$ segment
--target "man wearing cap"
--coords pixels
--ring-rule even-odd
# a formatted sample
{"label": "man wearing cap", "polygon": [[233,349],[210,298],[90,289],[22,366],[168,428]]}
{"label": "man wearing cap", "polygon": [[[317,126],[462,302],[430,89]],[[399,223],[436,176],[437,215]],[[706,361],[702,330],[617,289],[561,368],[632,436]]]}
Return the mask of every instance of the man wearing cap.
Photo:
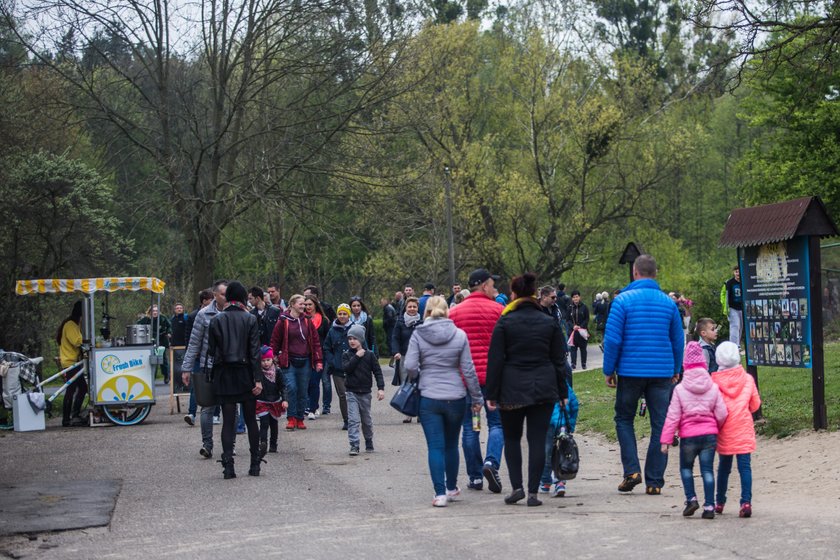
{"label": "man wearing cap", "polygon": [[[495,284],[499,277],[490,274],[486,269],[481,268],[471,272],[468,282],[470,293],[462,302],[450,311],[450,317],[457,327],[463,330],[467,336],[480,387],[484,395],[485,389],[488,354],[492,333],[504,307],[494,300]],[[487,454],[483,461],[478,432],[473,431],[471,403],[469,395],[463,423],[462,444],[469,480],[469,489],[482,490],[483,486],[482,476],[487,479],[489,489],[496,494],[502,491],[501,481],[498,472],[503,449],[504,437],[498,410],[491,411],[484,405],[488,430]]]}
{"label": "man wearing cap", "polygon": [[422,319],[424,314],[426,303],[430,297],[435,296],[435,286],[431,283],[425,284],[423,293],[419,299],[419,313]]}
{"label": "man wearing cap", "polygon": [[651,255],[640,255],[633,264],[633,281],[614,299],[606,326],[604,345],[603,371],[607,386],[616,389],[615,422],[624,476],[618,487],[619,492],[628,492],[643,481],[638,455],[634,421],[639,400],[644,396],[647,407],[651,430],[644,471],[647,495],[661,495],[668,456],[661,453],[659,442],[670,401],[673,383],[677,381],[683,357],[684,337],[682,321],[676,304],[659,286],[655,279],[657,274],[656,262]]}

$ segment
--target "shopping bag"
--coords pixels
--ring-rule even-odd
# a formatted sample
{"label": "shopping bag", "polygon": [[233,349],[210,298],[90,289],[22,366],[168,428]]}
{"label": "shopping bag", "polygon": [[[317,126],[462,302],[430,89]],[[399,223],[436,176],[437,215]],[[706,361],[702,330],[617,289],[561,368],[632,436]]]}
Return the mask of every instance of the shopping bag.
{"label": "shopping bag", "polygon": [[559,431],[555,434],[552,450],[551,459],[552,469],[557,480],[570,480],[575,478],[579,469],[579,450],[572,434],[567,430],[570,425],[567,408],[561,405],[561,412],[565,417],[565,430]]}
{"label": "shopping bag", "polygon": [[218,403],[210,374],[210,369],[205,366],[200,371],[193,373],[192,378],[196,402],[200,406],[205,407],[216,406]]}
{"label": "shopping bag", "polygon": [[403,414],[408,416],[415,417],[419,415],[420,393],[416,382],[412,382],[407,379],[399,388],[390,401],[391,406]]}

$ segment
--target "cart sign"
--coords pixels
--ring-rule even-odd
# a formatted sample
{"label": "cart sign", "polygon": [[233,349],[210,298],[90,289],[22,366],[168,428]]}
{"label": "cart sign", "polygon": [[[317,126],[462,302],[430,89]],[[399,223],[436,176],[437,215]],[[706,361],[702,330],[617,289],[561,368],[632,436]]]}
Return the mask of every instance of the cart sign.
{"label": "cart sign", "polygon": [[790,240],[753,247],[744,248],[741,252],[740,264],[742,283],[744,290],[744,312],[746,319],[747,360],[749,365],[811,368],[810,287],[807,237],[797,237]]}
{"label": "cart sign", "polygon": [[94,366],[93,376],[97,404],[105,404],[146,402],[153,401],[152,380],[152,367],[149,362],[152,347],[146,346],[141,347],[125,347],[103,348],[95,350],[93,362]]}

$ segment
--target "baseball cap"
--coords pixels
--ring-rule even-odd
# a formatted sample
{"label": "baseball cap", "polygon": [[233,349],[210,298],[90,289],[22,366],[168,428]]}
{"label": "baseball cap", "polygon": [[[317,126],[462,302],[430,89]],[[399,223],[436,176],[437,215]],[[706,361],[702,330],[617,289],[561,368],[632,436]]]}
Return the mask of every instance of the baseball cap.
{"label": "baseball cap", "polygon": [[491,278],[496,282],[500,280],[500,276],[490,274],[490,272],[483,268],[479,268],[470,273],[468,280],[468,284],[470,288],[472,288],[481,284]]}

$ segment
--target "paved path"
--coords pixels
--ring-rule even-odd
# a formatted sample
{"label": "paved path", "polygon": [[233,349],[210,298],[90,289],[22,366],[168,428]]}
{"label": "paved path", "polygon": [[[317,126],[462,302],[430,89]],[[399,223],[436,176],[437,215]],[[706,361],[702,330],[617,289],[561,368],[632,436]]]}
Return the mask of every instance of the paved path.
{"label": "paved path", "polygon": [[[431,507],[432,490],[426,467],[424,438],[419,424],[401,424],[401,417],[384,402],[374,405],[376,452],[349,458],[346,432],[341,431],[339,414],[312,420],[306,432],[280,433],[281,454],[269,456],[260,478],[247,477],[246,459],[239,458],[237,480],[223,481],[219,464],[199,457],[200,429],[187,427],[180,416],[168,416],[168,403],[163,399],[142,426],[62,429],[52,419],[46,433],[0,433],[0,468],[4,484],[77,480],[123,480],[110,527],[0,539],[0,556],[55,559],[125,558],[135,554],[145,559],[292,557],[297,559],[392,558],[657,558],[836,558],[840,520],[821,517],[820,512],[792,518],[781,503],[761,502],[761,489],[756,489],[756,517],[742,521],[730,512],[712,521],[681,518],[683,499],[673,453],[665,490],[660,498],[642,494],[619,495],[615,488],[621,475],[617,447],[596,436],[581,435],[582,471],[565,498],[546,498],[544,507],[505,506],[500,495],[465,490],[463,500],[440,510]],[[773,469],[772,465],[755,465],[755,469]]]}

